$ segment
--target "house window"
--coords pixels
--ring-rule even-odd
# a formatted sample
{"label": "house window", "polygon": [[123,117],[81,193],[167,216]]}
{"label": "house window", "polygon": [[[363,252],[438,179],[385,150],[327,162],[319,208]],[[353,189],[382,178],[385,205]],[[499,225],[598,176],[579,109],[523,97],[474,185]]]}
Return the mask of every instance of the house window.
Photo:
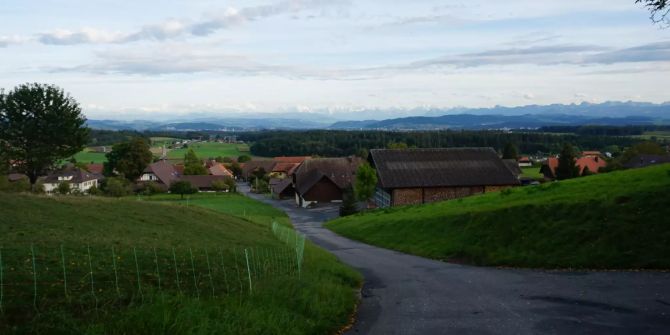
{"label": "house window", "polygon": [[375,191],[374,197],[374,201],[377,207],[383,208],[386,207],[390,207],[391,205],[391,196],[389,193],[382,189],[378,187]]}

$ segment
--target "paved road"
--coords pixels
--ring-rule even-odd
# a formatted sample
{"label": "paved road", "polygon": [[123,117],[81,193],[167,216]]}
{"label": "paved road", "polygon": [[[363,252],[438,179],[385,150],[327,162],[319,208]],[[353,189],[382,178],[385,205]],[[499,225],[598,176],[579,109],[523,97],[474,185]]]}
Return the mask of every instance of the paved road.
{"label": "paved road", "polygon": [[364,244],[340,236],[322,227],[323,222],[338,215],[335,207],[324,207],[313,209],[297,209],[292,202],[261,199],[288,213],[297,229],[308,236],[312,241],[338,256],[341,260],[362,272],[365,278],[362,301],[354,328],[346,334],[616,334],[670,334],[670,273],[640,272],[558,272],[500,269],[459,265],[430,260]]}

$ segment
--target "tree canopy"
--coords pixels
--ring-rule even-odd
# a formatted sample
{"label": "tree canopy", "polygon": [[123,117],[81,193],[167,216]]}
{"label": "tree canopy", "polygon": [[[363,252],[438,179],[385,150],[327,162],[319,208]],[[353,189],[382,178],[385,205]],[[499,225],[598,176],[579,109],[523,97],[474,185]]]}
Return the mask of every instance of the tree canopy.
{"label": "tree canopy", "polygon": [[670,25],[670,0],[636,0],[635,2],[639,4],[643,4],[651,13],[650,18],[654,23],[663,23],[666,25]]}
{"label": "tree canopy", "polygon": [[13,169],[28,176],[30,183],[34,186],[39,176],[45,174],[60,160],[71,156],[82,150],[89,138],[89,129],[85,127],[86,120],[77,101],[57,86],[35,83],[19,85],[9,92],[0,91],[0,150],[4,160],[13,162]]}
{"label": "tree canopy", "polygon": [[561,180],[567,179],[574,178],[579,176],[579,168],[576,164],[576,157],[573,146],[569,144],[565,144],[563,148],[560,153],[558,164],[556,171],[556,179]]}
{"label": "tree canopy", "polygon": [[356,198],[360,201],[365,201],[371,198],[374,194],[378,179],[375,169],[373,168],[367,162],[359,166],[356,174],[356,178],[354,188]]}
{"label": "tree canopy", "polygon": [[115,144],[110,152],[106,154],[107,160],[104,164],[105,170],[105,174],[109,176],[113,175],[115,171],[122,175],[127,179],[134,182],[143,172],[146,167],[152,162],[153,158],[149,144],[146,139],[135,137],[128,141]]}
{"label": "tree canopy", "polygon": [[169,191],[172,193],[181,195],[182,200],[185,194],[193,194],[198,192],[198,189],[192,186],[192,184],[188,181],[180,180],[173,182],[170,186]]}
{"label": "tree canopy", "polygon": [[184,175],[204,175],[208,174],[206,169],[203,165],[202,161],[198,157],[193,149],[189,149],[187,153],[185,154],[184,159]]}
{"label": "tree canopy", "polygon": [[514,159],[516,160],[518,156],[518,152],[516,146],[510,142],[508,142],[505,146],[503,152],[503,159]]}

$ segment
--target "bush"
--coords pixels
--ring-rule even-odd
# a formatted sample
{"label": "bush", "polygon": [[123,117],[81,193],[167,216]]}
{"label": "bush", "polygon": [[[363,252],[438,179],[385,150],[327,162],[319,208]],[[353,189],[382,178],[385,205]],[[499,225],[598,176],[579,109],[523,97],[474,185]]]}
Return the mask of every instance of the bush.
{"label": "bush", "polygon": [[106,195],[114,197],[121,197],[126,196],[132,194],[132,187],[128,181],[124,178],[118,177],[110,177],[105,180],[103,190]]}
{"label": "bush", "polygon": [[182,199],[183,199],[184,195],[187,194],[193,194],[198,192],[198,189],[192,186],[192,185],[189,181],[179,180],[181,181],[176,181],[171,184],[169,190],[171,193],[180,194]]}
{"label": "bush", "polygon": [[229,190],[229,186],[227,185],[225,181],[221,180],[217,180],[212,183],[212,187],[214,191],[218,192],[227,191]]}
{"label": "bush", "polygon": [[353,188],[349,187],[350,188],[345,189],[343,195],[343,201],[339,209],[339,216],[345,216],[352,215],[358,213],[358,209],[354,192]]}
{"label": "bush", "polygon": [[151,195],[163,193],[167,192],[166,191],[166,190],[155,182],[154,181],[150,181],[148,182],[143,184],[141,190],[142,194],[150,196]]}
{"label": "bush", "polygon": [[[22,179],[12,182],[8,181],[6,176],[0,176],[0,191],[11,192],[29,192],[31,188],[28,179]],[[37,184],[36,189],[37,191]],[[42,188],[43,191],[43,185]]]}
{"label": "bush", "polygon": [[71,188],[70,183],[66,182],[63,182],[59,183],[55,191],[59,194],[64,195],[68,194],[71,192]]}
{"label": "bush", "polygon": [[88,194],[94,196],[99,196],[103,194],[103,192],[96,186],[92,186],[92,187],[88,189]]}

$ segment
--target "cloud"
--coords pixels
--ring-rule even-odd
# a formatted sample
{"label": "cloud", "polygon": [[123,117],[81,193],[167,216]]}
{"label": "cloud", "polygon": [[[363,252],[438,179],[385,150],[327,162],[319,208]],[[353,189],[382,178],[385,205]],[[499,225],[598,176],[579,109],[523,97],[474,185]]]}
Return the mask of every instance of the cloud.
{"label": "cloud", "polygon": [[11,45],[15,45],[24,43],[28,40],[20,36],[12,35],[14,36],[0,36],[0,48],[4,48],[9,46]]}
{"label": "cloud", "polygon": [[291,0],[272,4],[241,8],[242,9],[229,8],[221,13],[214,15],[210,15],[199,20],[171,19],[157,24],[145,25],[137,31],[129,33],[110,32],[88,28],[76,31],[60,30],[38,34],[36,39],[41,43],[51,45],[74,45],[81,44],[126,43],[144,40],[156,40],[161,41],[176,38],[180,36],[195,36],[200,37],[210,35],[220,30],[244,23],[287,13],[294,13],[309,9],[341,4],[341,1],[299,0]]}
{"label": "cloud", "polygon": [[670,61],[670,41],[665,41],[629,48],[621,49],[589,56],[583,61],[586,63],[591,63],[610,64],[628,62],[645,62]]}

